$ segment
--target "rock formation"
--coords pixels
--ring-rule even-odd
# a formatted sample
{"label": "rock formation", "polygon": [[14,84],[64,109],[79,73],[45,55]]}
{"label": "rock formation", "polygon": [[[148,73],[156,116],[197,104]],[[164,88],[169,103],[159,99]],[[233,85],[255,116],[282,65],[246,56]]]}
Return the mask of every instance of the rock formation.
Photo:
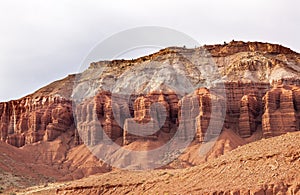
{"label": "rock formation", "polygon": [[290,88],[290,86],[281,87],[277,87],[268,92],[264,97],[264,106],[265,110],[262,121],[263,133],[265,137],[271,137],[283,134],[287,132],[292,132],[298,130],[297,125],[297,120],[295,108],[296,106],[294,105],[296,102],[294,98],[293,92]]}
{"label": "rock formation", "polygon": [[[54,82],[27,96],[19,99],[0,103],[0,139],[3,145],[9,144],[25,150],[29,153],[33,153],[39,162],[46,163],[58,174],[57,178],[65,175],[64,179],[77,179],[91,174],[110,171],[110,165],[105,165],[93,156],[83,144],[96,148],[100,145],[100,150],[106,150],[105,146],[113,142],[127,149],[149,149],[165,143],[176,135],[184,141],[193,141],[192,149],[170,164],[166,165],[173,168],[192,166],[200,162],[195,155],[195,148],[199,147],[222,133],[221,140],[209,157],[214,158],[224,153],[254,140],[276,136],[289,132],[300,131],[300,54],[282,46],[266,43],[233,41],[228,44],[205,46],[200,48],[190,49],[175,47],[163,49],[156,53],[133,60],[119,60],[94,62],[82,73],[75,75],[70,75],[64,79]],[[134,162],[128,154],[128,163]],[[119,151],[114,151],[115,157],[120,155]],[[269,186],[271,190],[276,191],[277,187]],[[81,168],[77,170],[77,166],[82,164]],[[232,145],[233,139],[238,142]],[[167,158],[174,154],[166,154]],[[155,144],[153,147],[146,144]],[[76,161],[75,165],[70,167]]]}
{"label": "rock formation", "polygon": [[228,44],[220,45],[222,44],[217,45],[213,45],[205,46],[206,49],[210,52],[212,56],[217,57],[226,56],[242,52],[260,52],[274,54],[289,54],[294,53],[291,49],[284,47],[280,45],[276,45],[267,43],[255,42],[248,42],[246,43],[242,41],[233,41]]}
{"label": "rock formation", "polygon": [[251,95],[244,95],[242,99],[241,100],[240,114],[239,121],[239,135],[244,138],[245,137],[250,137],[252,134],[257,128],[256,117],[258,116],[259,112],[259,107],[258,102],[255,96]]}
{"label": "rock formation", "polygon": [[[177,47],[166,48],[154,54],[133,60],[120,60],[97,62],[93,63],[84,73],[77,75],[71,75],[64,79],[53,83],[32,94],[18,100],[0,103],[0,140],[19,147],[41,141],[53,141],[64,132],[69,131],[73,132],[75,143],[80,144],[96,145],[103,141],[112,140],[125,145],[129,144],[140,138],[156,140],[160,134],[167,134],[171,137],[177,132],[178,128],[182,129],[180,137],[184,139],[193,138],[200,142],[206,141],[211,137],[217,136],[223,128],[231,129],[243,138],[251,137],[254,132],[261,131],[264,137],[280,135],[286,132],[299,130],[300,118],[300,88],[300,80],[299,55],[289,49],[279,45],[255,42],[247,43],[234,41],[228,44],[222,45],[204,46],[202,49],[185,49]],[[221,75],[225,77],[224,88],[224,94],[217,94],[212,92],[220,90],[218,85],[206,88],[195,89],[188,95],[177,94],[176,89],[167,88],[162,82],[158,85],[148,82],[143,89],[154,89],[144,93],[133,92],[130,97],[117,93],[113,93],[109,90],[115,85],[117,90],[128,87],[132,87],[130,82],[115,83],[118,77],[128,70],[153,61],[157,64],[152,64],[151,75],[157,75],[162,65],[165,71],[170,67],[177,67],[193,83],[197,82],[204,83],[218,78],[215,72],[203,79],[204,72],[199,72],[188,59],[193,59],[202,53],[204,48],[208,53],[198,58],[205,64],[211,59],[215,62]],[[95,96],[86,99],[76,106],[72,105],[71,95],[76,77],[80,87],[90,93],[97,91]],[[161,80],[167,83],[173,80],[186,78],[177,76],[172,72],[165,72],[167,80]],[[96,78],[98,88],[93,85],[84,84],[90,74]],[[180,82],[178,88],[183,92],[189,86],[184,82]],[[141,74],[140,77],[132,77],[136,80],[145,77],[145,72],[135,69],[136,73]],[[98,75],[99,67],[106,67],[111,68]],[[226,107],[226,114],[220,111]],[[277,76],[280,69],[282,76]],[[73,119],[73,110],[75,114],[76,120]],[[154,78],[160,80],[160,76]]]}
{"label": "rock formation", "polygon": [[31,97],[27,97],[22,99],[8,102],[4,103],[0,103],[0,114],[1,118],[0,131],[0,136],[1,140],[15,146],[20,147],[26,144],[29,144],[44,140],[45,141],[52,141],[60,135],[65,132],[69,129],[74,129],[73,122],[73,115],[72,110],[71,101],[58,96],[52,97],[41,97],[32,99]]}
{"label": "rock formation", "polygon": [[[213,109],[220,110],[222,103],[222,98],[218,97],[213,97],[217,103],[212,104],[212,95],[208,90],[203,88],[195,91],[193,95],[185,97],[180,102],[174,92],[169,93],[155,92],[143,96],[141,95],[134,100],[132,108],[124,99],[121,105],[119,101],[112,109],[112,98],[109,92],[101,92],[95,97],[79,106],[76,111],[78,128],[82,130],[80,136],[87,144],[95,145],[105,137],[109,139],[116,140],[121,137],[126,145],[141,137],[146,138],[156,139],[160,131],[167,133],[173,133],[180,124],[184,128],[183,139],[195,134],[189,135],[190,129],[197,129],[196,137],[201,143],[204,139],[208,126],[217,126],[211,121],[218,122],[222,122],[222,117],[225,118],[224,126],[232,129],[242,137],[250,137],[257,129],[261,123],[264,137],[280,135],[286,132],[299,130],[299,116],[298,111],[300,107],[299,95],[300,91],[299,87],[295,85],[275,85],[268,91],[271,86],[266,84],[236,83],[226,83],[227,107],[226,116],[218,115],[211,115]],[[71,101],[65,99],[57,96],[58,97],[44,97],[36,99],[27,98],[0,104],[1,122],[1,140],[18,147],[40,141],[51,141],[69,129],[75,132]],[[156,109],[151,111],[151,105],[159,104]],[[148,136],[137,136],[139,131],[143,131],[142,135]],[[158,131],[151,132],[154,128]],[[107,136],[102,136],[104,132]],[[79,136],[75,136],[79,141]],[[133,118],[130,117],[133,112]]]}

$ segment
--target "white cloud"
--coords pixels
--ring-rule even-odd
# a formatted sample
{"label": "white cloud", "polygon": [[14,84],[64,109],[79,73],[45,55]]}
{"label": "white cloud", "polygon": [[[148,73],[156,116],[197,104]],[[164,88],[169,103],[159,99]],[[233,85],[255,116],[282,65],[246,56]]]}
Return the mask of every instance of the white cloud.
{"label": "white cloud", "polygon": [[255,40],[280,43],[300,52],[300,41],[298,37],[299,27],[298,11],[299,2],[291,0],[251,0],[246,1],[234,0],[223,0],[199,1],[194,0],[180,1],[162,1],[155,0],[149,1],[131,0],[121,1],[73,0],[49,1],[29,0],[25,1],[19,0],[0,0],[0,7],[0,88],[1,92],[0,100],[6,100],[20,97],[31,92],[48,83],[78,70],[81,62],[93,46],[100,41],[117,32],[134,27],[151,25],[168,27],[185,33],[191,36],[202,44],[207,43],[221,43],[232,39],[239,40]]}

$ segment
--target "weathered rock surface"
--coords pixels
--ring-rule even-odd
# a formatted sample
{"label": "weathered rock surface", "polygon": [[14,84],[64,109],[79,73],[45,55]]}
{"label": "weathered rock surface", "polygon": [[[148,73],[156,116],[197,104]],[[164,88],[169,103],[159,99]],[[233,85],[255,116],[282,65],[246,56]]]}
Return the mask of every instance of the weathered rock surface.
{"label": "weathered rock surface", "polygon": [[223,129],[223,123],[225,122],[226,127],[226,123],[225,119],[226,115],[225,102],[225,97],[218,94],[211,93],[207,90],[201,91],[204,89],[199,89],[196,93],[199,97],[199,114],[196,118],[196,138],[197,136],[199,142],[204,142],[216,137],[220,135],[220,134]]}
{"label": "weathered rock surface", "polygon": [[[169,118],[168,113],[169,113],[169,105],[165,100],[163,95],[161,93],[161,98],[160,103],[164,104],[165,108],[168,109],[166,112],[160,112],[155,110],[151,110],[151,105],[156,102],[158,103],[158,97],[157,99],[158,94],[153,93],[148,95],[138,97],[134,102],[134,118],[126,118],[124,125],[124,144],[128,144],[131,143],[139,138],[153,139],[156,140],[160,129],[164,124],[161,125],[159,119],[162,119],[157,114],[165,113],[165,119]],[[166,126],[168,125],[168,121],[166,119]],[[152,114],[153,118],[149,115]],[[166,130],[169,130],[168,126]]]}
{"label": "weathered rock surface", "polygon": [[[117,121],[120,121],[120,107],[117,107],[114,111],[112,107],[112,102],[111,93],[103,91],[99,93],[94,97],[90,100],[84,102],[79,106],[76,107],[77,125],[79,132],[79,134],[84,143],[88,145],[95,145],[102,141],[107,139],[111,139],[115,141],[118,138],[122,136],[123,132],[120,126]],[[115,119],[118,118],[118,120]]]}
{"label": "weathered rock surface", "polygon": [[259,112],[259,107],[258,102],[255,96],[253,95],[245,95],[241,100],[240,114],[239,121],[239,135],[242,137],[250,137],[252,134],[257,128],[256,117],[258,116]]}
{"label": "weathered rock surface", "polygon": [[71,101],[58,96],[48,96],[44,97],[40,97],[32,99],[31,97],[27,97],[23,99],[8,102],[4,103],[0,103],[0,116],[1,120],[0,129],[0,136],[1,140],[15,146],[19,147],[40,141],[52,141],[60,135],[70,129],[74,129],[73,120]]}
{"label": "weathered rock surface", "polygon": [[[257,131],[262,131],[263,136],[267,137],[279,135],[286,132],[299,130],[300,118],[299,109],[299,89],[300,82],[297,78],[300,74],[300,55],[280,45],[255,42],[246,42],[233,41],[228,44],[222,45],[205,46],[207,53],[200,49],[186,49],[175,47],[164,49],[157,53],[134,60],[117,60],[92,63],[88,70],[78,76],[71,75],[64,79],[53,83],[24,98],[8,102],[0,103],[0,139],[12,145],[19,147],[41,141],[51,141],[63,133],[69,130],[74,132],[74,139],[77,144],[84,142],[90,145],[95,145],[106,139],[116,140],[120,138],[123,144],[129,144],[143,136],[135,135],[135,132],[145,135],[144,138],[157,139],[160,132],[173,135],[180,125],[185,128],[181,135],[183,139],[196,135],[196,139],[203,143],[209,124],[213,132],[208,133],[212,135],[217,135],[223,126],[232,130],[244,138],[249,137]],[[185,81],[180,82],[174,91],[164,86],[173,80],[188,78],[192,83],[212,81],[217,78],[217,74],[206,75],[193,66],[190,61],[200,55],[198,60],[207,63],[212,59],[216,64],[221,76],[225,78],[224,94],[212,95],[209,90],[203,88],[191,90],[188,85],[182,85]],[[152,68],[148,75],[152,75],[157,84],[148,82],[140,92],[149,92],[132,94],[130,99],[114,92],[128,87],[135,87],[136,83],[132,80],[126,80],[127,76],[138,81],[145,76],[143,69],[135,68],[135,75],[123,73],[141,64],[146,67],[149,62]],[[88,95],[92,93],[98,94],[94,97],[86,100],[76,107],[76,124],[74,124],[71,97],[75,79],[79,85]],[[93,85],[85,85],[86,78],[90,76],[96,79],[99,86]],[[176,76],[175,72],[170,72],[170,67],[177,68],[186,78]],[[188,89],[191,95],[184,97],[178,95],[176,90],[187,92],[182,89]],[[153,117],[150,116],[151,107],[155,104],[161,105],[152,111]],[[159,72],[161,68],[166,71],[165,77]],[[226,114],[218,112],[226,106]],[[114,84],[116,86],[113,94],[110,90]],[[116,78],[120,76],[120,82],[115,83]],[[213,126],[221,126],[219,130],[214,129]],[[195,128],[196,132],[190,133],[191,129]],[[108,71],[102,67],[109,67]],[[217,123],[222,123],[225,117],[224,125]],[[154,128],[158,131],[151,132]],[[215,90],[220,86],[216,85]]]}
{"label": "weathered rock surface", "polygon": [[[254,42],[248,43],[234,41],[228,44],[208,46],[202,48],[190,49],[174,47],[164,49],[154,54],[133,60],[119,60],[95,62],[84,72],[55,82],[21,99],[0,103],[0,140],[16,147],[28,148],[55,142],[62,136],[69,137],[64,149],[57,149],[59,158],[54,158],[53,162],[62,165],[66,160],[67,153],[82,143],[92,146],[106,142],[110,140],[124,147],[130,148],[132,144],[143,141],[154,143],[158,142],[161,137],[169,139],[181,128],[180,138],[184,140],[194,139],[196,144],[202,144],[219,135],[221,131],[229,130],[239,137],[239,143],[280,135],[288,132],[299,131],[300,125],[300,55],[292,50],[279,45]],[[96,173],[98,169],[93,166],[77,174],[76,178]],[[86,97],[76,103],[77,95],[82,95]],[[186,160],[185,164],[194,165],[190,161]],[[224,81],[224,85],[220,85],[219,81]],[[83,93],[74,95],[74,91]],[[41,158],[46,155],[41,151]],[[200,68],[194,65],[199,62]],[[66,166],[72,164],[71,159]],[[130,98],[126,92],[130,92]]]}
{"label": "weathered rock surface", "polygon": [[217,57],[222,56],[226,56],[235,54],[241,52],[260,52],[274,54],[292,54],[294,53],[291,49],[284,47],[280,45],[276,45],[267,43],[255,42],[248,42],[246,43],[242,41],[233,41],[229,43],[222,45],[221,44],[217,45],[213,45],[205,46],[205,47],[212,55],[213,56]]}
{"label": "weathered rock surface", "polygon": [[274,88],[270,91],[264,96],[265,110],[262,121],[263,133],[265,137],[270,137],[279,135],[283,134],[287,132],[292,132],[298,130],[297,124],[299,124],[299,121],[297,121],[297,116],[295,108],[298,107],[294,104],[296,104],[295,97],[291,86],[282,86]]}

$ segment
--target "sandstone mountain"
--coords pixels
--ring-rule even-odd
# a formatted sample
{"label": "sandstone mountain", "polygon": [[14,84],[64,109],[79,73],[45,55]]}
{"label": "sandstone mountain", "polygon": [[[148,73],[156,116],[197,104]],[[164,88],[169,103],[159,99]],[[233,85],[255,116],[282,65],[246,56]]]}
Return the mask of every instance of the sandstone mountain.
{"label": "sandstone mountain", "polygon": [[[14,186],[26,186],[41,183],[64,180],[74,180],[94,174],[112,171],[114,168],[98,159],[90,152],[91,148],[100,151],[106,150],[104,143],[108,141],[131,151],[148,150],[164,145],[176,135],[181,139],[193,141],[186,150],[176,153],[174,158],[166,158],[167,164],[162,168],[182,168],[194,166],[215,158],[240,146],[264,138],[268,138],[300,130],[300,54],[280,45],[266,43],[233,41],[228,44],[220,45],[210,45],[192,49],[173,47],[163,49],[156,53],[133,60],[119,60],[95,62],[91,63],[88,69],[78,75],[70,75],[43,88],[21,99],[0,103],[0,136],[3,154],[0,167],[9,182],[5,182],[5,189]],[[129,159],[125,162],[118,162],[117,167],[139,169],[142,162]],[[204,155],[199,155],[199,150],[209,144],[212,139],[217,140]],[[117,149],[108,154],[113,160],[124,152]],[[155,103],[159,103],[165,111],[160,111],[159,107],[153,111],[150,106]],[[147,167],[156,167],[149,160],[144,158]],[[145,132],[146,137],[138,134]],[[157,128],[155,132],[150,131]],[[10,175],[17,172],[17,175]]]}

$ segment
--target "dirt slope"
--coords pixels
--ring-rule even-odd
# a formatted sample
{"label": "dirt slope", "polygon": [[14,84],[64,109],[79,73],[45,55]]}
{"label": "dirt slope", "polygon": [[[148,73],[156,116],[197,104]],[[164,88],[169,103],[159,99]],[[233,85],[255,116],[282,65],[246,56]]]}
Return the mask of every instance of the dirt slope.
{"label": "dirt slope", "polygon": [[106,172],[111,170],[109,166],[100,161],[95,157],[91,153],[85,145],[82,145],[69,149],[69,143],[70,138],[67,134],[52,142],[39,142],[31,145],[27,145],[21,148],[17,148],[6,143],[0,141],[0,191],[11,191],[17,188],[24,188],[35,185],[39,185],[57,181],[75,180],[93,174]]}
{"label": "dirt slope", "polygon": [[35,187],[25,190],[30,194],[126,194],[164,194],[217,194],[225,192],[235,194],[300,194],[300,131],[269,139],[265,139],[242,146],[218,158],[195,167],[185,169],[169,170],[158,170],[134,172],[124,171],[117,171],[104,174],[91,176],[83,179],[71,182],[52,184],[46,187]]}
{"label": "dirt slope", "polygon": [[[81,145],[74,147],[70,147],[70,136],[64,135],[51,142],[40,142],[19,148],[14,147],[6,143],[0,142],[0,175],[2,179],[0,182],[0,186],[9,191],[12,189],[21,188],[58,181],[70,181],[82,178],[97,173],[104,173],[112,170],[112,168],[96,158],[85,145]],[[185,168],[200,164],[210,159],[213,159],[232,150],[237,147],[247,143],[247,141],[241,138],[233,132],[229,130],[223,131],[211,150],[204,156],[198,155],[202,144],[194,143],[188,147],[184,153],[176,160],[169,164],[166,168],[174,169],[177,168]],[[144,146],[151,145],[155,145],[155,143],[150,143],[141,140],[128,145],[127,149],[133,150],[140,149]]]}

